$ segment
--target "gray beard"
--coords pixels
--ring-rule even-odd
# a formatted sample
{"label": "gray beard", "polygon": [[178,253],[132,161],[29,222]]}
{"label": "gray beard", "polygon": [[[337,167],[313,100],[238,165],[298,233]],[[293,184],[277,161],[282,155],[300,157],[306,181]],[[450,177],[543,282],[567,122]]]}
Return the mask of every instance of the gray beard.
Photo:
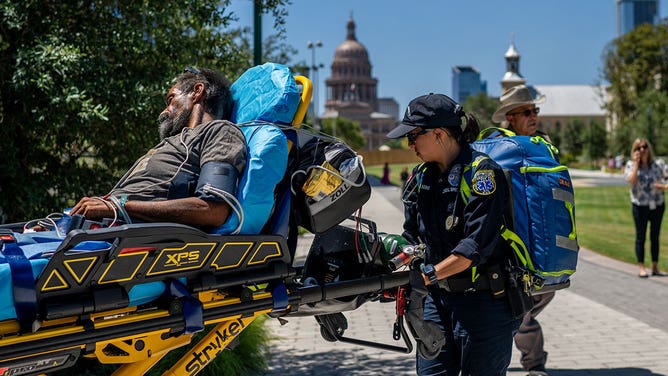
{"label": "gray beard", "polygon": [[159,125],[159,130],[161,139],[180,134],[182,130],[188,126],[189,119],[193,110],[184,110],[174,118],[170,118],[169,114],[165,114],[158,119]]}

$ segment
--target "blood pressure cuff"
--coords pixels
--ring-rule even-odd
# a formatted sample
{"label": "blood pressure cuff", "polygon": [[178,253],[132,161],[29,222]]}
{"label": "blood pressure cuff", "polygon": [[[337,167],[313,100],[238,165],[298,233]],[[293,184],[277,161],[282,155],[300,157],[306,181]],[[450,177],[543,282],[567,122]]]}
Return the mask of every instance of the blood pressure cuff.
{"label": "blood pressure cuff", "polygon": [[197,197],[207,201],[212,201],[219,202],[226,201],[220,191],[226,192],[233,196],[236,195],[236,191],[239,174],[235,167],[231,164],[227,162],[212,161],[206,163],[202,166],[196,192]]}

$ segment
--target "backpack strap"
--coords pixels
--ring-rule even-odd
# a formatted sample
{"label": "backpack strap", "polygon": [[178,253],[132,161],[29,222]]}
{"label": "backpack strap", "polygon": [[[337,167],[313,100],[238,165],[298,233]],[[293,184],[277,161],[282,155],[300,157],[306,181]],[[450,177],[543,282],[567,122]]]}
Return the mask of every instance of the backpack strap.
{"label": "backpack strap", "polygon": [[478,136],[477,136],[476,140],[480,140],[491,137],[502,137],[504,136],[508,137],[517,136],[514,132],[508,129],[499,127],[489,127],[479,132]]}

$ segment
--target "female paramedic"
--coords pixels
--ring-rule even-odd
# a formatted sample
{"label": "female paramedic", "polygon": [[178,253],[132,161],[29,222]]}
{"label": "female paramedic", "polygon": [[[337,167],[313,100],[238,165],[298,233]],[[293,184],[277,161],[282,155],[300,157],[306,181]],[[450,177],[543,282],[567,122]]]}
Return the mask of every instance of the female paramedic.
{"label": "female paramedic", "polygon": [[471,149],[468,143],[474,140],[479,131],[478,123],[472,115],[465,113],[460,105],[445,95],[432,93],[413,99],[409,104],[402,122],[388,134],[389,138],[407,137],[409,145],[425,163],[416,167],[404,191],[405,217],[403,236],[413,244],[424,243],[427,247],[418,282],[427,285],[428,294],[424,304],[424,320],[435,322],[443,331],[446,341],[440,352],[432,360],[417,356],[417,374],[422,375],[483,375],[505,375],[511,358],[513,336],[519,325],[505,298],[498,298],[504,294],[503,264],[506,258],[505,243],[500,237],[503,221],[503,212],[508,193],[502,168],[487,156]]}

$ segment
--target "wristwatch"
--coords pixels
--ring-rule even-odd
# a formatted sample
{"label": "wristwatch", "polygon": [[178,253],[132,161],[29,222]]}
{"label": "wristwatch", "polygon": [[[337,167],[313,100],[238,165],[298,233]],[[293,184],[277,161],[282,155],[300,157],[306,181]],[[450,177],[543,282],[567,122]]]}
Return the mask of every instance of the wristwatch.
{"label": "wristwatch", "polygon": [[438,278],[436,277],[435,270],[434,266],[431,264],[426,264],[422,263],[420,267],[421,271],[426,275],[432,285],[437,285],[438,283]]}

